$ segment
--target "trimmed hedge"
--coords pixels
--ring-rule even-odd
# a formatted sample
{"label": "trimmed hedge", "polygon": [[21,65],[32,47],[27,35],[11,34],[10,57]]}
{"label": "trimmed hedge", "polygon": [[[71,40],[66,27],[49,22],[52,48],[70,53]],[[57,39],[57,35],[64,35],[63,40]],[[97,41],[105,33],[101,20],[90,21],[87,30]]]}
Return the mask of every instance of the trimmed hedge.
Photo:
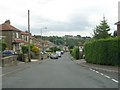
{"label": "trimmed hedge", "polygon": [[70,51],[70,52],[73,57],[77,60],[78,60],[80,56],[79,57],[80,51],[79,53],[79,48],[75,48]]}
{"label": "trimmed hedge", "polygon": [[88,63],[91,63],[105,65],[115,65],[117,66],[120,62],[120,38],[110,38],[108,39],[102,39],[96,40],[89,42],[86,43],[84,47],[85,49],[85,58]]}

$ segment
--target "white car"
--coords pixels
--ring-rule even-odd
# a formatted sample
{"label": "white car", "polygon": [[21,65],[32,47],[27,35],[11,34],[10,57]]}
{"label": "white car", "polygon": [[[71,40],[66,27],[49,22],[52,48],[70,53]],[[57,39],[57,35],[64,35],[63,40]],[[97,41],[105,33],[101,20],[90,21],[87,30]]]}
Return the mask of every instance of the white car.
{"label": "white car", "polygon": [[54,54],[56,53],[50,55],[51,60],[52,59],[58,59],[58,54]]}
{"label": "white car", "polygon": [[61,56],[61,51],[56,51],[56,55],[57,53],[60,58]]}

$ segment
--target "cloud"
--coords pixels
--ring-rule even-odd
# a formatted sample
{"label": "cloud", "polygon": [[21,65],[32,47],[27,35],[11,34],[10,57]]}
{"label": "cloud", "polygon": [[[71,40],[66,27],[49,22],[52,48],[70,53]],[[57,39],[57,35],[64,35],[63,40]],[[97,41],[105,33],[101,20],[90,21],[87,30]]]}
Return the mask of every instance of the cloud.
{"label": "cloud", "polygon": [[90,35],[93,31],[93,27],[94,29],[95,25],[99,24],[102,19],[103,15],[104,14],[108,20],[109,25],[110,24],[112,31],[116,29],[116,26],[113,24],[117,21],[118,17],[117,15],[118,1],[120,0],[1,0],[0,5],[0,13],[1,11],[0,18],[0,23],[3,23],[6,19],[10,19],[12,24],[13,25],[23,30],[23,31],[27,30],[27,10],[30,9],[30,16],[31,32],[34,34],[39,34],[40,29],[44,27],[48,27],[48,29],[43,32],[46,35],[63,35],[68,33],[69,34],[74,34]]}

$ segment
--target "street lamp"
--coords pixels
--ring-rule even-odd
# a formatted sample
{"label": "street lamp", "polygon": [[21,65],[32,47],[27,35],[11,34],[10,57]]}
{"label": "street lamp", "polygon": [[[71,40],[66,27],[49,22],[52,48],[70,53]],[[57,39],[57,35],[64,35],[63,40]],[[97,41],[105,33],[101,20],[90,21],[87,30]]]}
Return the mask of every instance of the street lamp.
{"label": "street lamp", "polygon": [[42,38],[42,29],[47,29],[47,27],[43,27],[45,28],[41,28],[41,60],[43,60],[43,54],[42,56],[43,53],[43,49],[44,51],[43,47],[44,43],[43,45]]}

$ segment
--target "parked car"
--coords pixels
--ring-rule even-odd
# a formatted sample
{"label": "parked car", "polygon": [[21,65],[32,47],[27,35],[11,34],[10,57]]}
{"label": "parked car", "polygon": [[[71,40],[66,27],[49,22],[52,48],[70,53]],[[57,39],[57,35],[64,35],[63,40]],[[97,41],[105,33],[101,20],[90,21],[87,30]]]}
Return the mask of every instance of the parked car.
{"label": "parked car", "polygon": [[56,55],[57,53],[60,58],[61,56],[61,51],[56,51]]}
{"label": "parked car", "polygon": [[58,54],[54,53],[55,54],[51,54],[50,57],[52,59],[58,59]]}
{"label": "parked car", "polygon": [[2,54],[3,58],[5,56],[17,55],[17,53],[12,50],[4,50]]}
{"label": "parked car", "polygon": [[43,55],[45,53],[41,52],[39,53]]}
{"label": "parked car", "polygon": [[64,51],[61,51],[61,54],[64,54]]}

